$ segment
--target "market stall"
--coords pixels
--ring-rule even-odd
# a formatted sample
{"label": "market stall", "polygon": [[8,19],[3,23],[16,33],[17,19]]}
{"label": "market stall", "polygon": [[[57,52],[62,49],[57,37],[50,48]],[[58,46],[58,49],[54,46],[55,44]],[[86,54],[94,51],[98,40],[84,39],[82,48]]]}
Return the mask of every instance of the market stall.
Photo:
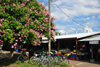
{"label": "market stall", "polygon": [[[91,56],[90,62],[95,62],[95,59],[93,54],[95,54],[92,52],[95,52],[93,49],[94,44],[95,46],[99,46],[100,45],[99,41],[100,43],[100,35],[95,35],[97,36],[94,36],[86,38],[80,40],[78,41],[82,41],[87,42],[88,41],[91,46],[90,48]],[[100,54],[97,55],[97,59],[98,61],[98,57]],[[89,49],[89,48],[88,47],[88,49]]]}

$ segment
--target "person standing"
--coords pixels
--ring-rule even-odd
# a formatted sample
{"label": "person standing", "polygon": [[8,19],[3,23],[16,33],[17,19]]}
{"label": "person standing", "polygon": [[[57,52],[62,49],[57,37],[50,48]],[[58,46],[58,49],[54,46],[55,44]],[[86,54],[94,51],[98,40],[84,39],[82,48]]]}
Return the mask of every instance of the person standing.
{"label": "person standing", "polygon": [[44,46],[42,49],[42,55],[44,55]]}
{"label": "person standing", "polygon": [[[90,47],[90,57],[92,54],[92,49]],[[92,58],[92,57],[91,56],[91,58]]]}

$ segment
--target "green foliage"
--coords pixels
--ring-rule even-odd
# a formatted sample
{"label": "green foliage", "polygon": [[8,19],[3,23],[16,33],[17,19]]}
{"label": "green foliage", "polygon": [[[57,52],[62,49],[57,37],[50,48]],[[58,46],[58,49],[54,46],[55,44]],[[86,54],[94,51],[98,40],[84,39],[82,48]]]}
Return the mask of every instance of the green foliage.
{"label": "green foliage", "polygon": [[16,61],[16,64],[21,64],[21,61]]}
{"label": "green foliage", "polygon": [[50,39],[51,38],[54,40],[54,38],[53,37],[58,34],[56,31],[55,27],[54,29],[55,25],[53,22],[55,19],[54,17],[51,17],[51,28],[52,32],[51,33],[51,37],[47,34],[49,33],[49,26],[48,28],[49,23],[47,22],[49,22],[48,17],[49,17],[49,13],[47,11],[46,6],[42,5],[41,3],[36,0],[28,0],[30,1],[24,0],[0,0],[1,1],[0,4],[0,32],[1,30],[0,34],[0,38],[3,42],[4,40],[4,46],[5,44],[6,43],[11,46],[11,45],[15,46],[13,45],[17,42],[18,44],[19,42],[22,43],[24,41],[26,41],[27,44],[38,45],[41,43],[40,41],[42,37],[43,36],[44,36]]}
{"label": "green foliage", "polygon": [[60,63],[60,66],[63,67],[70,67],[68,64],[64,63]]}

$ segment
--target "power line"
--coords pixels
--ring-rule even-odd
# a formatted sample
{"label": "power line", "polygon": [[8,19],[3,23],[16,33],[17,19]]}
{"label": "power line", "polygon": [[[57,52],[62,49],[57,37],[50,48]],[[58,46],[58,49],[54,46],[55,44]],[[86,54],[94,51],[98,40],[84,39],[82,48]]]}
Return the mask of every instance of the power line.
{"label": "power line", "polygon": [[[55,1],[51,0],[51,4],[53,2],[59,1],[57,0],[53,0]],[[46,5],[50,2],[48,2],[43,5]]]}
{"label": "power line", "polygon": [[73,21],[78,24],[84,27],[88,27],[86,26],[85,26],[77,22],[69,16],[62,10],[55,4],[63,13]]}
{"label": "power line", "polygon": [[[57,6],[57,8],[58,8],[69,18],[76,23],[84,27],[87,27],[87,26],[83,25],[75,21],[74,19],[71,18],[70,16],[68,16],[63,10],[59,8],[56,4],[53,4]],[[98,31],[98,30],[95,30],[95,31]],[[93,30],[94,30],[94,29]]]}
{"label": "power line", "polygon": [[[58,8],[69,18],[76,23],[80,25],[80,26],[87,27],[87,26],[81,24],[77,22],[65,13],[64,11],[55,4],[53,4],[51,5],[56,5],[57,7]],[[50,2],[55,2],[59,0],[54,0],[56,1],[52,1]],[[99,30],[92,29],[92,30],[97,31]],[[49,3],[47,2],[45,5],[47,5]],[[88,27],[88,28],[89,28],[90,27]]]}

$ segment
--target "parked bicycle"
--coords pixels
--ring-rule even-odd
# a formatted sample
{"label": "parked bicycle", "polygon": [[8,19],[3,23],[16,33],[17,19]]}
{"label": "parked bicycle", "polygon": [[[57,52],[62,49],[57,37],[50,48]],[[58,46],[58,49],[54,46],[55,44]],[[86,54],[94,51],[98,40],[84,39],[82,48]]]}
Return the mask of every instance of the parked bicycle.
{"label": "parked bicycle", "polygon": [[46,67],[48,64],[52,67],[54,67],[55,64],[59,64],[63,61],[61,56],[56,56],[53,54],[52,53],[50,57],[47,52],[46,54],[45,52],[45,55],[44,55],[40,53],[41,54],[37,54],[33,56],[30,58],[30,62],[33,64],[40,64],[44,67]]}
{"label": "parked bicycle", "polygon": [[29,52],[27,51],[25,52],[24,52],[19,56],[18,56],[17,60],[19,61],[23,61],[22,62],[28,59],[29,59]]}
{"label": "parked bicycle", "polygon": [[42,54],[33,54],[35,55],[30,58],[30,63],[33,64],[40,64],[39,60],[40,62],[40,55]]}
{"label": "parked bicycle", "polygon": [[39,64],[43,66],[43,67],[47,66],[48,61],[47,56],[48,55],[43,55],[41,52],[40,54],[36,54],[30,58],[30,62],[33,64]]}

